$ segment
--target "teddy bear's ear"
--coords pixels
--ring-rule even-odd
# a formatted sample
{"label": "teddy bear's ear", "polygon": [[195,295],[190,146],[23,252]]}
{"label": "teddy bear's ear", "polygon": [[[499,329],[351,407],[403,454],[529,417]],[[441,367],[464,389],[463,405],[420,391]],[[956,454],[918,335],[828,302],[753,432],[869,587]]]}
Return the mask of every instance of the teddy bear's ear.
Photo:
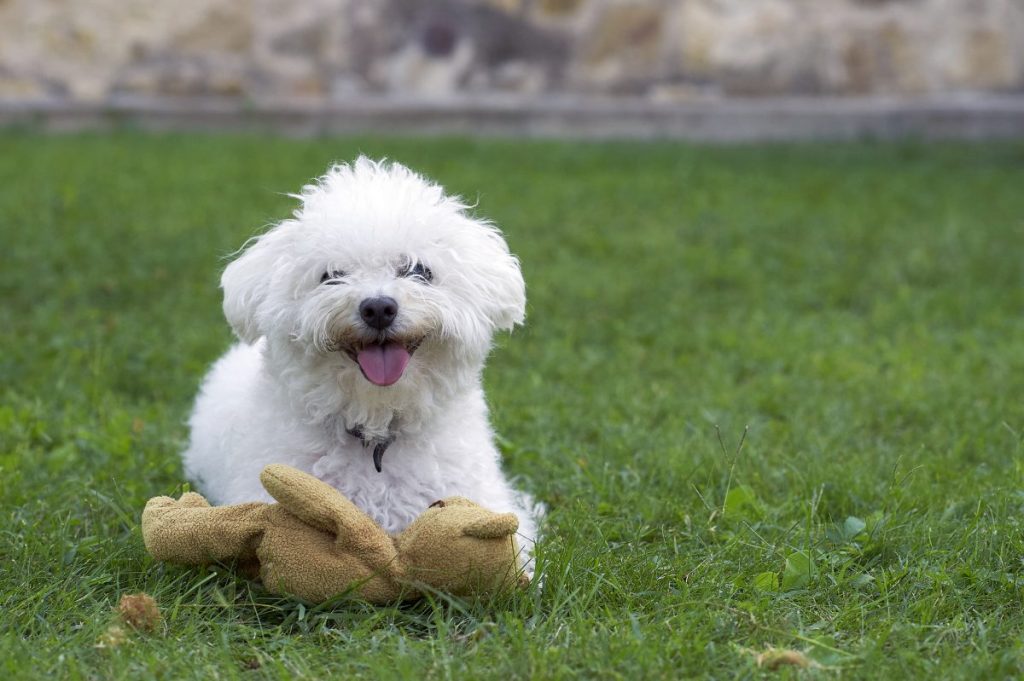
{"label": "teddy bear's ear", "polygon": [[463,529],[463,534],[470,537],[485,539],[499,538],[512,535],[517,531],[519,524],[517,516],[512,513],[497,514],[488,512],[486,516],[472,522]]}

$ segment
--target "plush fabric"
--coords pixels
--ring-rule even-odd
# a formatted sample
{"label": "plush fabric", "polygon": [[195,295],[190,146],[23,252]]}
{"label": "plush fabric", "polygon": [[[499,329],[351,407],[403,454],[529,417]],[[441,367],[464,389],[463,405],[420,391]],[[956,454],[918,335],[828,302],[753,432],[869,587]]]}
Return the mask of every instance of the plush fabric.
{"label": "plush fabric", "polygon": [[396,537],[388,534],[344,496],[319,479],[288,466],[276,464],[265,467],[259,479],[278,504],[252,503],[214,507],[198,494],[186,492],[179,500],[159,496],[148,501],[142,516],[142,531],[146,548],[155,559],[185,565],[235,561],[246,574],[257,575],[270,592],[292,595],[310,602],[322,602],[347,590],[370,602],[381,604],[416,598],[431,589],[458,596],[486,595],[527,583],[518,568],[517,517],[511,513],[494,513],[462,497],[450,497],[433,504]]}

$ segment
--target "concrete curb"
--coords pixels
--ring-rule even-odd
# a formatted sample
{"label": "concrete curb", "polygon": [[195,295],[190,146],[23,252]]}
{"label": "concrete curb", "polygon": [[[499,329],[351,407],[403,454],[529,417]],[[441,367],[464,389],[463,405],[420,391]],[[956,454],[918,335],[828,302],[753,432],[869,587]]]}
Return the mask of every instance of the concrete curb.
{"label": "concrete curb", "polygon": [[526,101],[519,98],[467,97],[428,101],[385,97],[361,97],[348,102],[251,102],[218,99],[118,98],[99,103],[37,102],[0,102],[0,128],[21,126],[53,132],[134,128],[152,131],[208,131],[261,132],[299,136],[358,134],[418,134],[600,139],[670,139],[723,142],[888,139],[922,138],[974,140],[1024,138],[1024,96],[975,96],[910,99],[902,98],[799,98],[700,100],[668,103],[623,99],[545,98]]}

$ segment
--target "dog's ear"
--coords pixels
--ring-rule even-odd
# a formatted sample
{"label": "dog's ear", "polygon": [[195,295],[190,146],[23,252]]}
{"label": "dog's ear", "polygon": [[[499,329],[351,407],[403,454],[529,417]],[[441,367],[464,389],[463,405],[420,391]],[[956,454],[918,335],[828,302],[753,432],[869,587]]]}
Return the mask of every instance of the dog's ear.
{"label": "dog's ear", "polygon": [[252,241],[244,249],[243,254],[228,265],[221,278],[221,286],[224,292],[223,309],[226,318],[238,337],[246,343],[255,343],[264,333],[260,320],[260,309],[267,297],[271,282],[280,264],[287,256],[286,248],[294,230],[294,223],[286,221]]}
{"label": "dog's ear", "polygon": [[498,296],[493,301],[492,317],[497,330],[511,330],[514,326],[522,324],[525,318],[526,304],[525,283],[522,276],[518,259],[512,255],[507,255],[504,262],[500,263],[502,270],[500,277],[501,283]]}
{"label": "dog's ear", "polygon": [[496,330],[511,330],[516,324],[522,324],[525,318],[526,295],[525,286],[518,259],[510,253],[507,245],[498,230],[488,225],[482,225],[485,246],[475,264],[473,279],[474,286],[483,289],[484,294],[481,298],[486,301],[482,311]]}

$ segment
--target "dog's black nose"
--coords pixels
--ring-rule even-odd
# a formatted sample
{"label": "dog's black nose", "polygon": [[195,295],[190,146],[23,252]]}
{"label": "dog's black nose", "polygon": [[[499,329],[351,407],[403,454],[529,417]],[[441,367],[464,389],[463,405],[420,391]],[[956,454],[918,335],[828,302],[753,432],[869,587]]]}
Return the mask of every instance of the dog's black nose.
{"label": "dog's black nose", "polygon": [[365,323],[369,326],[376,329],[381,330],[385,329],[393,323],[398,311],[398,304],[392,297],[382,296],[381,297],[369,298],[362,301],[359,307],[360,316]]}

